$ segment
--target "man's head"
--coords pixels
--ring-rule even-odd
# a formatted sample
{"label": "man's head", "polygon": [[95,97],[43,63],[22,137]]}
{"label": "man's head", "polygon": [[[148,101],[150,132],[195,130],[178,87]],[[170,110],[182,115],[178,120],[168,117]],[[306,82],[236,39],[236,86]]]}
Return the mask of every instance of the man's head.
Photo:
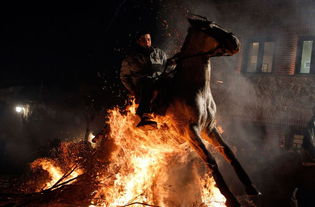
{"label": "man's head", "polygon": [[137,44],[142,47],[147,48],[151,47],[151,37],[150,33],[147,32],[139,34],[139,36],[137,38]]}

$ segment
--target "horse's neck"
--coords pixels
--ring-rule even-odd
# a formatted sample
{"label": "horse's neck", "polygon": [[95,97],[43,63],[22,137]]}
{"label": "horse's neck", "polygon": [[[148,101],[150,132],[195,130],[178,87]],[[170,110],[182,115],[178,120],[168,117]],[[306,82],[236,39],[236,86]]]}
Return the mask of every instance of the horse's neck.
{"label": "horse's neck", "polygon": [[209,89],[210,91],[210,81],[211,73],[210,58],[206,56],[197,56],[199,57],[194,57],[183,60],[178,71],[178,77],[180,80],[181,84],[185,84],[185,88],[198,89],[198,90],[203,89]]}

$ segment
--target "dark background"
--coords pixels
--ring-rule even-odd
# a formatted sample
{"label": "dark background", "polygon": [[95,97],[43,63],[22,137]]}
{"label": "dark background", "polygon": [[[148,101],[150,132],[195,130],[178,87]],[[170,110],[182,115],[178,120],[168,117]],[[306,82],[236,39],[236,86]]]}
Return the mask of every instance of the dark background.
{"label": "dark background", "polygon": [[[84,139],[87,130],[95,134],[102,129],[105,122],[106,110],[116,105],[124,106],[127,93],[120,82],[119,77],[120,64],[134,43],[134,37],[137,32],[144,30],[151,31],[154,43],[158,44],[162,40],[154,37],[161,37],[166,34],[161,25],[161,17],[159,13],[160,1],[131,0],[110,0],[102,3],[90,2],[60,2],[56,1],[40,2],[23,2],[13,1],[9,3],[1,3],[0,8],[1,35],[0,40],[0,162],[2,173],[19,173],[28,168],[28,163],[38,157],[48,155],[50,150],[63,140],[74,139]],[[26,104],[30,106],[30,112],[26,118],[14,111],[15,105]]]}
{"label": "dark background", "polygon": [[97,71],[108,71],[113,70],[113,63],[116,63],[120,56],[121,47],[125,47],[129,44],[131,36],[138,30],[144,28],[148,28],[152,30],[156,29],[156,13],[158,8],[157,3],[148,1],[130,1],[123,0],[119,1],[106,1],[106,4],[88,3],[75,3],[71,4],[52,1],[51,3],[27,3],[15,2],[1,5],[1,64],[2,71],[1,80],[1,86],[16,84],[16,81],[23,83],[38,83],[43,82],[46,84],[62,83],[71,88],[71,81],[82,81],[82,79],[90,80],[95,75]]}

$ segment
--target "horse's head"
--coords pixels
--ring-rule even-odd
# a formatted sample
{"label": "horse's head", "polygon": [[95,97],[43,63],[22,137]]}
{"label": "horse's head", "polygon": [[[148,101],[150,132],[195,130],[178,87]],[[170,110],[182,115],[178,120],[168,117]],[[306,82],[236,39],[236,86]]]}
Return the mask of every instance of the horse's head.
{"label": "horse's head", "polygon": [[189,50],[193,50],[196,52],[208,52],[212,56],[226,56],[236,54],[239,50],[240,44],[238,39],[236,36],[222,28],[218,25],[211,21],[209,21],[205,18],[201,17],[195,15],[193,18],[187,18],[191,26],[189,29],[189,39],[191,44],[188,45]]}

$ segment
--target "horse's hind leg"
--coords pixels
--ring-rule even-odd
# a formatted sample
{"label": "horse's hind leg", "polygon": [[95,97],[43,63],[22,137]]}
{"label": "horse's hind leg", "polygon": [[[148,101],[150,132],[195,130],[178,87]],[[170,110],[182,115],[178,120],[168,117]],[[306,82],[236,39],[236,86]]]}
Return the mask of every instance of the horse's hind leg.
{"label": "horse's hind leg", "polygon": [[260,193],[253,185],[248,175],[243,168],[228,145],[224,142],[222,137],[217,128],[216,127],[212,129],[209,126],[206,131],[209,141],[210,142],[217,146],[219,150],[231,164],[240,180],[243,184],[245,186],[245,190],[248,195],[260,195]]}
{"label": "horse's hind leg", "polygon": [[228,187],[223,178],[220,172],[217,164],[214,158],[209,152],[206,148],[200,137],[199,128],[195,125],[191,125],[189,131],[189,140],[188,140],[190,144],[204,161],[206,162],[206,164],[210,169],[212,171],[212,175],[218,187],[221,192],[225,197],[227,200],[226,204],[230,207],[239,207],[240,205],[239,203]]}

